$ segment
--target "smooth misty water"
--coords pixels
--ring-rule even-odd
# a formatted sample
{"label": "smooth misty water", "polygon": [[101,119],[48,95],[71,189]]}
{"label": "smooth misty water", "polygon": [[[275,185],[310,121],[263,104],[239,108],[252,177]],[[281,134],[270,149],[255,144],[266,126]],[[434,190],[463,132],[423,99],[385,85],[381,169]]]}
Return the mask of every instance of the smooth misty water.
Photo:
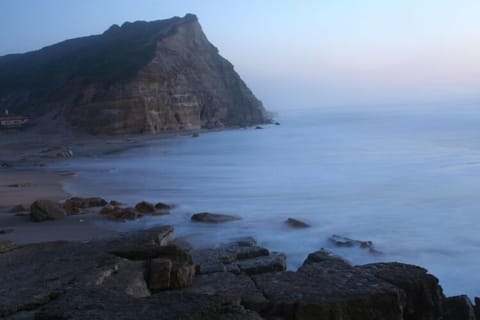
{"label": "smooth misty water", "polygon": [[[99,195],[133,204],[141,200],[172,202],[180,205],[170,216],[150,218],[124,224],[111,224],[118,228],[142,227],[146,225],[167,223],[175,225],[177,235],[186,236],[197,245],[205,245],[244,235],[251,235],[269,249],[287,252],[290,269],[298,267],[308,253],[323,247],[330,248],[356,264],[378,261],[399,261],[422,265],[438,276],[448,296],[463,293],[480,296],[480,274],[478,270],[480,258],[480,112],[473,108],[433,109],[411,109],[381,111],[326,111],[285,113],[280,118],[282,126],[266,126],[264,130],[245,129],[205,134],[196,139],[185,137],[155,140],[142,147],[94,159],[81,159],[59,164],[62,168],[75,170],[80,173],[67,183],[68,190],[77,195]],[[375,257],[360,249],[336,249],[326,240],[332,233],[363,240],[371,240],[384,255]],[[222,225],[202,225],[189,222],[190,214],[202,211],[239,214],[244,220]],[[313,227],[305,230],[291,230],[282,223],[289,216],[309,222]]]}

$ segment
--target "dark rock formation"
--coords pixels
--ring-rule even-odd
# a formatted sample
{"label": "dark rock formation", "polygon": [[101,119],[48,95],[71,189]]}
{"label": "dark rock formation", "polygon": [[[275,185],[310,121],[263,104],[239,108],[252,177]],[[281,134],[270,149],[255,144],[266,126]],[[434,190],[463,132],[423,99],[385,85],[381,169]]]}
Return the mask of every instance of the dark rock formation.
{"label": "dark rock formation", "polygon": [[302,228],[306,228],[310,227],[310,225],[302,221],[293,218],[289,218],[284,222],[288,225],[294,228],[298,228],[298,229]]}
{"label": "dark rock formation", "polygon": [[241,219],[237,216],[222,214],[211,213],[203,212],[204,213],[199,213],[192,215],[191,220],[196,222],[211,223],[219,223],[239,220]]}
{"label": "dark rock formation", "polygon": [[467,295],[461,295],[459,296],[449,297],[445,299],[444,304],[444,311],[443,320],[476,320],[477,318],[475,314],[474,309],[470,300]]}
{"label": "dark rock formation", "polygon": [[[122,235],[117,238],[87,243],[55,242],[22,246],[0,254],[0,318],[5,319],[238,319],[284,319],[429,320],[446,319],[473,320],[471,303],[464,296],[445,299],[437,279],[419,267],[397,263],[378,263],[354,267],[341,258],[323,250],[311,253],[297,272],[285,271],[285,257],[258,246],[253,239],[243,239],[213,248],[188,251],[168,242],[174,230],[170,227],[161,227]],[[194,276],[193,262],[197,265],[198,274]]]}
{"label": "dark rock formation", "polygon": [[30,217],[32,221],[36,222],[40,222],[48,220],[53,220],[65,217],[66,213],[64,209],[60,207],[57,203],[49,200],[37,200],[31,205],[30,212]]}
{"label": "dark rock formation", "polygon": [[102,34],[65,41],[33,52],[0,57],[0,100],[3,106],[16,113],[37,116],[48,114],[54,119],[63,119],[94,134],[113,134],[154,132],[258,124],[268,121],[264,108],[240,78],[230,63],[219,55],[218,50],[208,41],[201,28],[196,16],[189,14],[182,18],[176,17],[161,21],[125,23],[120,27],[115,25]]}

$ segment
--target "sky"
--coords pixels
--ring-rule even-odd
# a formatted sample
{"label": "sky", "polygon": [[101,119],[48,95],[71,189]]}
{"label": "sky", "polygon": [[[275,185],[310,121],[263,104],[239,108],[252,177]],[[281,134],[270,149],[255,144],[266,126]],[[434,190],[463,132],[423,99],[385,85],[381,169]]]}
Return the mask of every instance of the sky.
{"label": "sky", "polygon": [[101,33],[113,24],[139,20],[156,20],[193,13],[197,15],[208,38],[231,63],[256,95],[271,110],[346,106],[451,105],[480,103],[480,0],[229,0],[177,0],[173,1],[143,0],[0,0],[0,55],[34,50],[66,39]]}

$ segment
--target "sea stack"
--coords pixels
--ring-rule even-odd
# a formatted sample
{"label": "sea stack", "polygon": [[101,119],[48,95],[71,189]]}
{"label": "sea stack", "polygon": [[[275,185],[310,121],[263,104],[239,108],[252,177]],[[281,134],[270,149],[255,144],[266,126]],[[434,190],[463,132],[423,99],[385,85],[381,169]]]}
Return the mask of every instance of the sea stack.
{"label": "sea stack", "polygon": [[220,55],[217,48],[208,41],[195,15],[187,14],[187,16],[149,22],[139,21],[111,27],[102,34],[69,40],[32,52],[0,57],[0,99],[2,106],[17,114],[28,115],[35,119],[41,117],[50,121],[65,121],[72,126],[81,128],[93,134],[131,134],[251,125],[264,123],[269,120],[262,103],[257,99],[235,71],[233,65]]}

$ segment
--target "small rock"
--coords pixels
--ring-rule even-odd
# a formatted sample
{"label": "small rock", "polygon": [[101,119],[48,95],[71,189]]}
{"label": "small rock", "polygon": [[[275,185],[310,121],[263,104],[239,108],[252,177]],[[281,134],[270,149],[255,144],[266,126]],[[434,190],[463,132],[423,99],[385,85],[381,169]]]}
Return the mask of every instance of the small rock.
{"label": "small rock", "polygon": [[161,202],[158,202],[155,206],[156,209],[163,211],[168,211],[172,209],[172,206]]}
{"label": "small rock", "polygon": [[310,227],[310,225],[306,223],[296,219],[292,218],[289,218],[284,222],[288,225],[294,228],[306,228]]}
{"label": "small rock", "polygon": [[18,213],[27,211],[27,207],[26,209],[23,205],[18,204],[20,205],[17,205],[13,207],[8,211],[11,213]]}
{"label": "small rock", "polygon": [[476,315],[475,317],[474,309],[470,300],[467,295],[458,295],[460,296],[446,297],[443,307],[444,311],[444,315],[443,320],[476,320]]}
{"label": "small rock", "polygon": [[372,241],[366,241],[356,240],[341,236],[337,235],[332,235],[329,239],[332,243],[338,247],[357,247],[359,248],[368,250],[370,254],[377,255],[382,255],[380,254],[382,253],[375,249],[375,248]]}
{"label": "small rock", "polygon": [[16,188],[31,187],[32,185],[32,183],[28,182],[24,183],[22,183],[12,184],[8,185],[8,187]]}
{"label": "small rock", "polygon": [[255,129],[259,130],[264,129],[264,128],[260,126],[256,126]]}
{"label": "small rock", "polygon": [[13,229],[0,229],[0,234],[6,234],[11,233],[15,230]]}
{"label": "small rock", "polygon": [[219,223],[240,220],[241,218],[237,216],[222,214],[217,214],[213,213],[203,212],[204,213],[200,213],[194,214],[191,218],[191,220],[196,222],[211,223]]}
{"label": "small rock", "polygon": [[84,209],[88,208],[105,206],[108,202],[102,198],[98,197],[93,197],[83,198],[77,197],[73,197],[71,198],[66,200],[64,204],[65,211],[69,214],[77,214],[82,213],[80,209]]}
{"label": "small rock", "polygon": [[279,122],[275,122],[275,125],[279,126],[281,124]]}
{"label": "small rock", "polygon": [[13,241],[7,240],[0,240],[0,254],[3,253],[16,249],[17,246],[16,245]]}
{"label": "small rock", "polygon": [[194,133],[193,135],[192,133],[192,138],[196,138],[200,136],[199,135],[198,133]]}
{"label": "small rock", "polygon": [[110,205],[115,206],[121,206],[122,204],[121,202],[113,200],[112,199],[109,203]]}
{"label": "small rock", "polygon": [[11,168],[12,166],[11,164],[4,161],[0,162],[0,167],[5,168]]}
{"label": "small rock", "polygon": [[135,209],[142,213],[151,213],[155,212],[155,206],[151,203],[144,201],[143,201],[139,203],[135,206]]}
{"label": "small rock", "polygon": [[52,201],[48,200],[37,200],[31,205],[30,212],[30,217],[32,221],[36,222],[40,222],[48,220],[53,220],[62,218],[66,216],[66,211],[56,203]]}
{"label": "small rock", "polygon": [[115,209],[110,215],[109,213],[109,217],[116,220],[134,220],[143,217],[143,214],[136,210],[136,209],[128,207],[129,208],[117,208],[120,210]]}

